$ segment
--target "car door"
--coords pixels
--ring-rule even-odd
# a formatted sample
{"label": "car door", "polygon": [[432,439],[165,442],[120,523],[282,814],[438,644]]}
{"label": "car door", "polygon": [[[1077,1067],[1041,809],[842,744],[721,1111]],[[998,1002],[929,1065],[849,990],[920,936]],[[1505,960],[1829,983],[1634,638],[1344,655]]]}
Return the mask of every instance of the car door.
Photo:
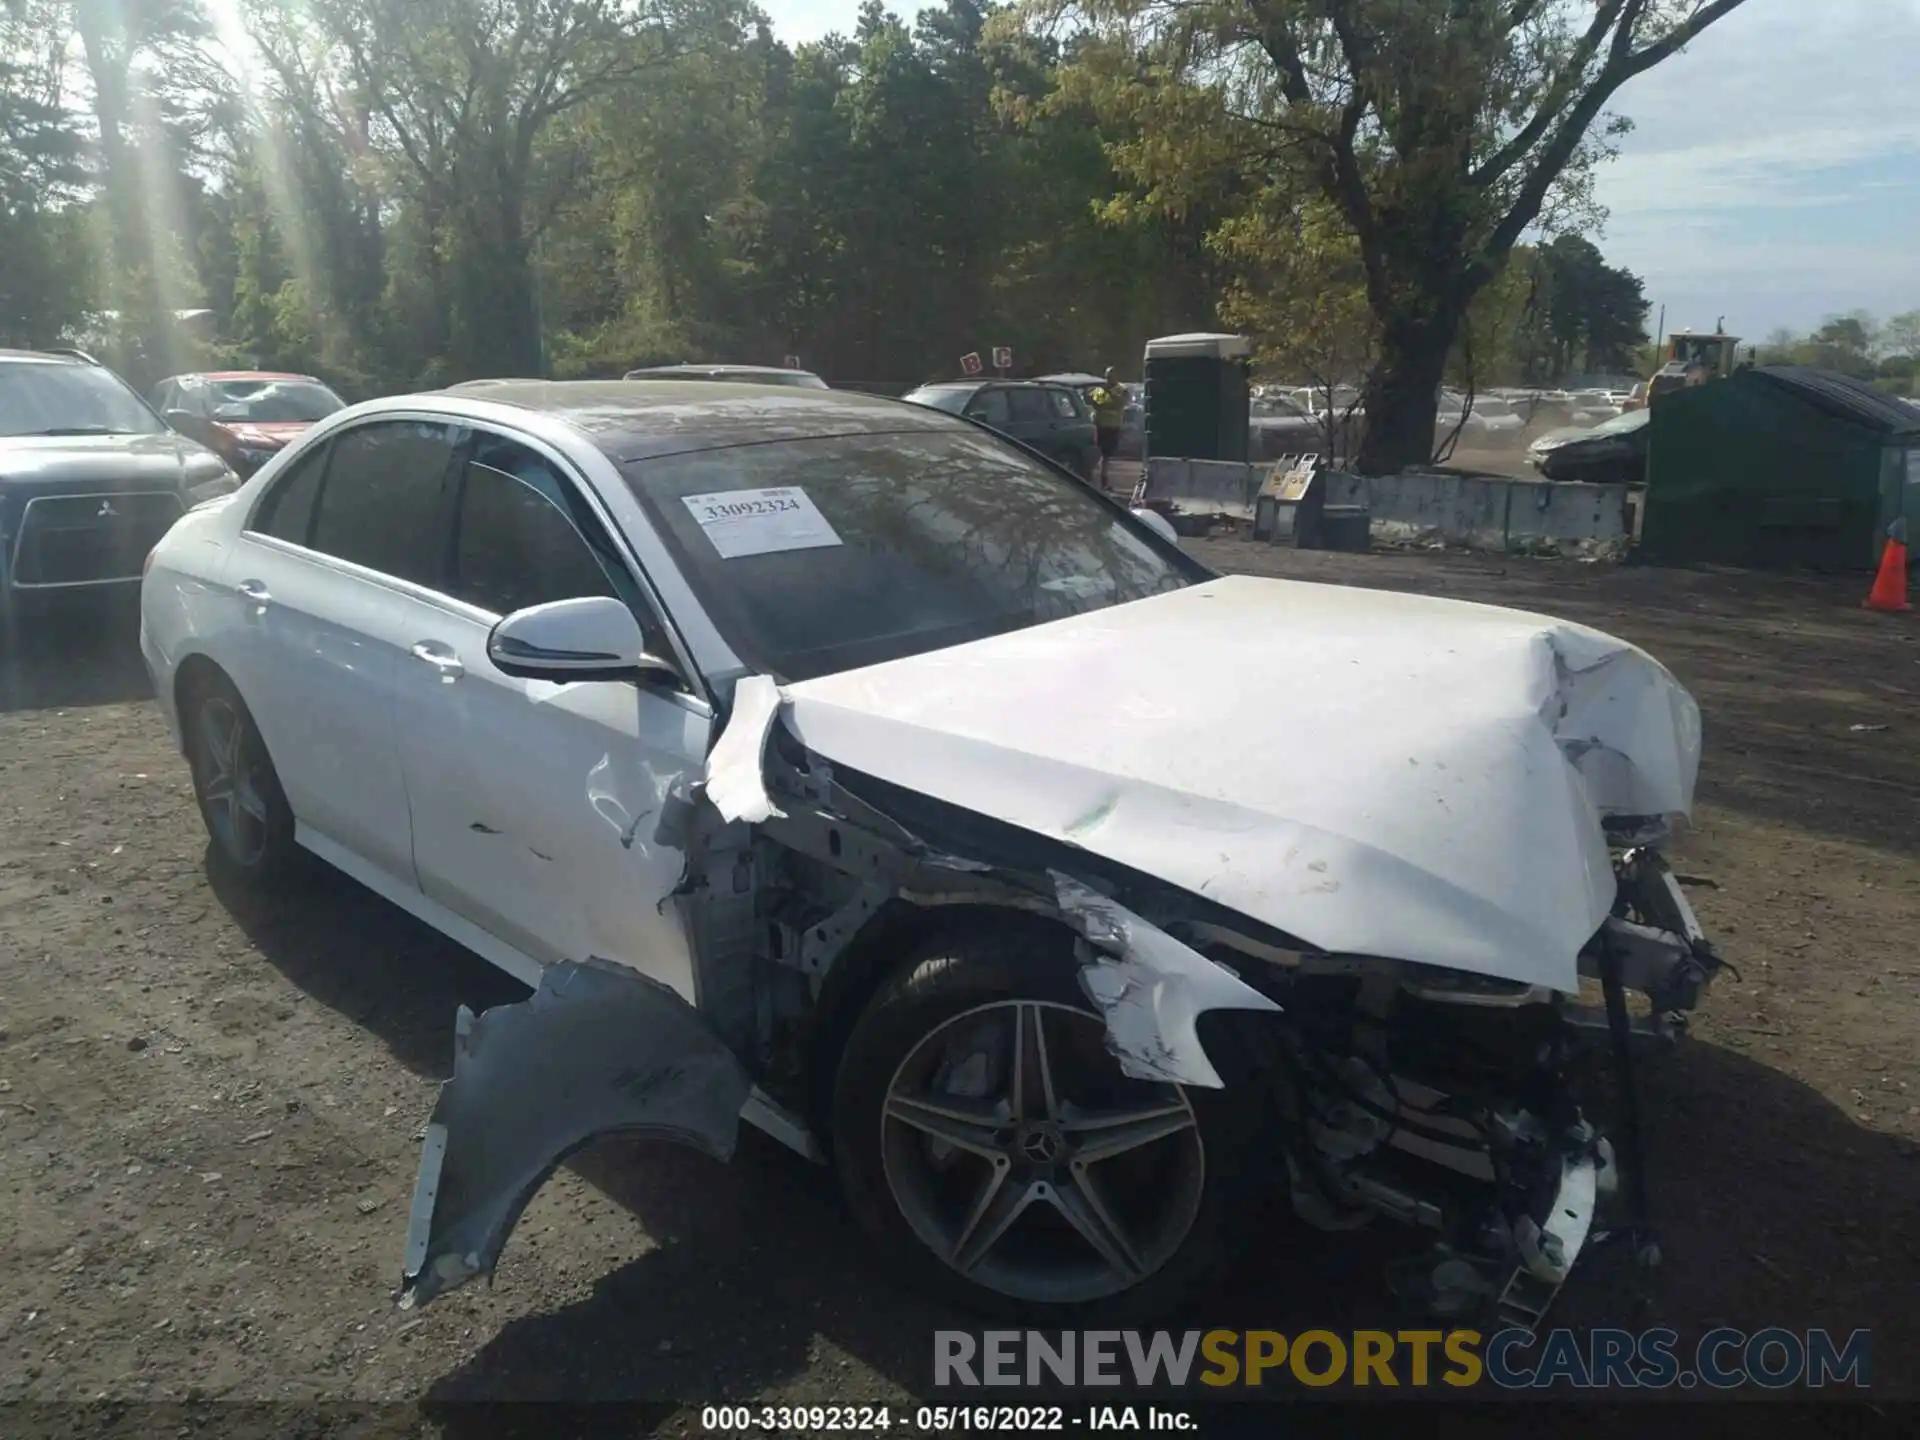
{"label": "car door", "polygon": [[1090,477],[1098,462],[1098,435],[1095,418],[1088,402],[1078,392],[1063,386],[1048,386],[1042,392],[1051,410],[1053,425],[1051,440],[1052,452],[1077,472]]}
{"label": "car door", "polygon": [[516,439],[481,430],[458,466],[446,594],[414,607],[400,706],[400,746],[411,815],[414,860],[424,894],[539,964],[601,956],[631,965],[695,1000],[690,951],[675,908],[661,903],[680,881],[683,853],[655,838],[671,790],[702,775],[710,730],[704,704],[662,680],[556,683],[505,676],[487,660],[487,637],[501,616],[532,605],[591,595],[613,595],[629,603],[660,654],[670,653],[657,618],[568,466]]}
{"label": "car door", "polygon": [[309,847],[351,870],[355,857],[407,889],[415,884],[411,829],[395,726],[396,693],[412,636],[404,621],[408,606],[443,581],[450,473],[460,434],[445,422],[395,419],[370,422],[337,433],[286,468],[257,504],[222,575],[244,615],[230,670],[259,727]]}
{"label": "car door", "polygon": [[1009,391],[1006,387],[988,386],[976,392],[964,407],[963,414],[982,423],[1003,434],[1014,435],[1013,421],[1008,402]]}

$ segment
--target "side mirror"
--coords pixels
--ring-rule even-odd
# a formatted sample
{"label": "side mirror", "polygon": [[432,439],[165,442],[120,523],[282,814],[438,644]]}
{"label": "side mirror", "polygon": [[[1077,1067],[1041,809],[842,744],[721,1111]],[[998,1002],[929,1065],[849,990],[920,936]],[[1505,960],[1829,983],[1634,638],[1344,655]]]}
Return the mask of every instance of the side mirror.
{"label": "side mirror", "polygon": [[660,676],[682,679],[674,664],[649,652],[640,625],[624,603],[611,597],[585,597],[532,606],[503,617],[488,635],[488,660],[505,675],[561,683]]}
{"label": "side mirror", "polygon": [[1169,521],[1159,512],[1143,508],[1132,510],[1133,515],[1149,528],[1153,530],[1169,543],[1177,545],[1179,540],[1177,532]]}
{"label": "side mirror", "polygon": [[204,418],[182,409],[173,409],[165,412],[163,418],[169,427],[178,433],[205,444],[210,432],[210,428]]}

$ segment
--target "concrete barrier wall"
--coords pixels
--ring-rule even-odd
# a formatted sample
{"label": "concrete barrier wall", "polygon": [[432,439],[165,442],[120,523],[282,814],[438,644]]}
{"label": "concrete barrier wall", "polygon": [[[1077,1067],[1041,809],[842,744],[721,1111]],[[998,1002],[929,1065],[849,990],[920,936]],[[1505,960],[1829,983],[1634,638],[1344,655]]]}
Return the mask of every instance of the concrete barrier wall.
{"label": "concrete barrier wall", "polygon": [[1216,509],[1221,513],[1238,516],[1249,516],[1258,490],[1271,467],[1244,463],[1155,457],[1146,462],[1147,497],[1151,499],[1168,501],[1183,509]]}
{"label": "concrete barrier wall", "polygon": [[1532,543],[1619,542],[1628,537],[1628,486],[1412,472],[1390,477],[1333,476],[1328,503],[1368,504],[1375,524],[1410,534],[1478,548],[1505,550]]}
{"label": "concrete barrier wall", "polygon": [[[1327,504],[1367,506],[1377,535],[1383,538],[1427,538],[1474,548],[1509,550],[1543,543],[1621,545],[1629,537],[1628,485],[1594,484],[1415,471],[1394,476],[1365,478],[1341,472],[1323,473]],[[1147,499],[1171,501],[1178,508],[1252,518],[1257,493],[1270,468],[1218,462],[1153,459],[1147,463]],[[1277,535],[1291,536],[1291,506],[1281,506]]]}

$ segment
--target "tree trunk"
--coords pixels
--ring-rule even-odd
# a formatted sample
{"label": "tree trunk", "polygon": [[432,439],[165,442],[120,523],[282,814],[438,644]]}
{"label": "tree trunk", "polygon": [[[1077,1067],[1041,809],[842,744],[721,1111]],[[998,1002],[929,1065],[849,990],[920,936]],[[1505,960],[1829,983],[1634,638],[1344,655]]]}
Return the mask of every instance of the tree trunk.
{"label": "tree trunk", "polygon": [[1407,467],[1431,464],[1434,452],[1437,402],[1446,364],[1462,320],[1463,307],[1444,306],[1434,313],[1392,315],[1382,318],[1379,355],[1363,391],[1364,431],[1355,466],[1361,474],[1393,474]]}

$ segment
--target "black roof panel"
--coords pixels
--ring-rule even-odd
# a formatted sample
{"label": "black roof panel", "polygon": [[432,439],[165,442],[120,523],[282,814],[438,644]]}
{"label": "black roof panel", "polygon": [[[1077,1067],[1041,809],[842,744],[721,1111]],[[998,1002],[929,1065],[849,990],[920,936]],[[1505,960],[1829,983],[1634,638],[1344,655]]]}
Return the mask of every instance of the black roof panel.
{"label": "black roof panel", "polygon": [[1854,378],[1836,372],[1801,366],[1759,366],[1754,373],[1796,393],[1821,410],[1891,436],[1920,435],[1920,409]]}

